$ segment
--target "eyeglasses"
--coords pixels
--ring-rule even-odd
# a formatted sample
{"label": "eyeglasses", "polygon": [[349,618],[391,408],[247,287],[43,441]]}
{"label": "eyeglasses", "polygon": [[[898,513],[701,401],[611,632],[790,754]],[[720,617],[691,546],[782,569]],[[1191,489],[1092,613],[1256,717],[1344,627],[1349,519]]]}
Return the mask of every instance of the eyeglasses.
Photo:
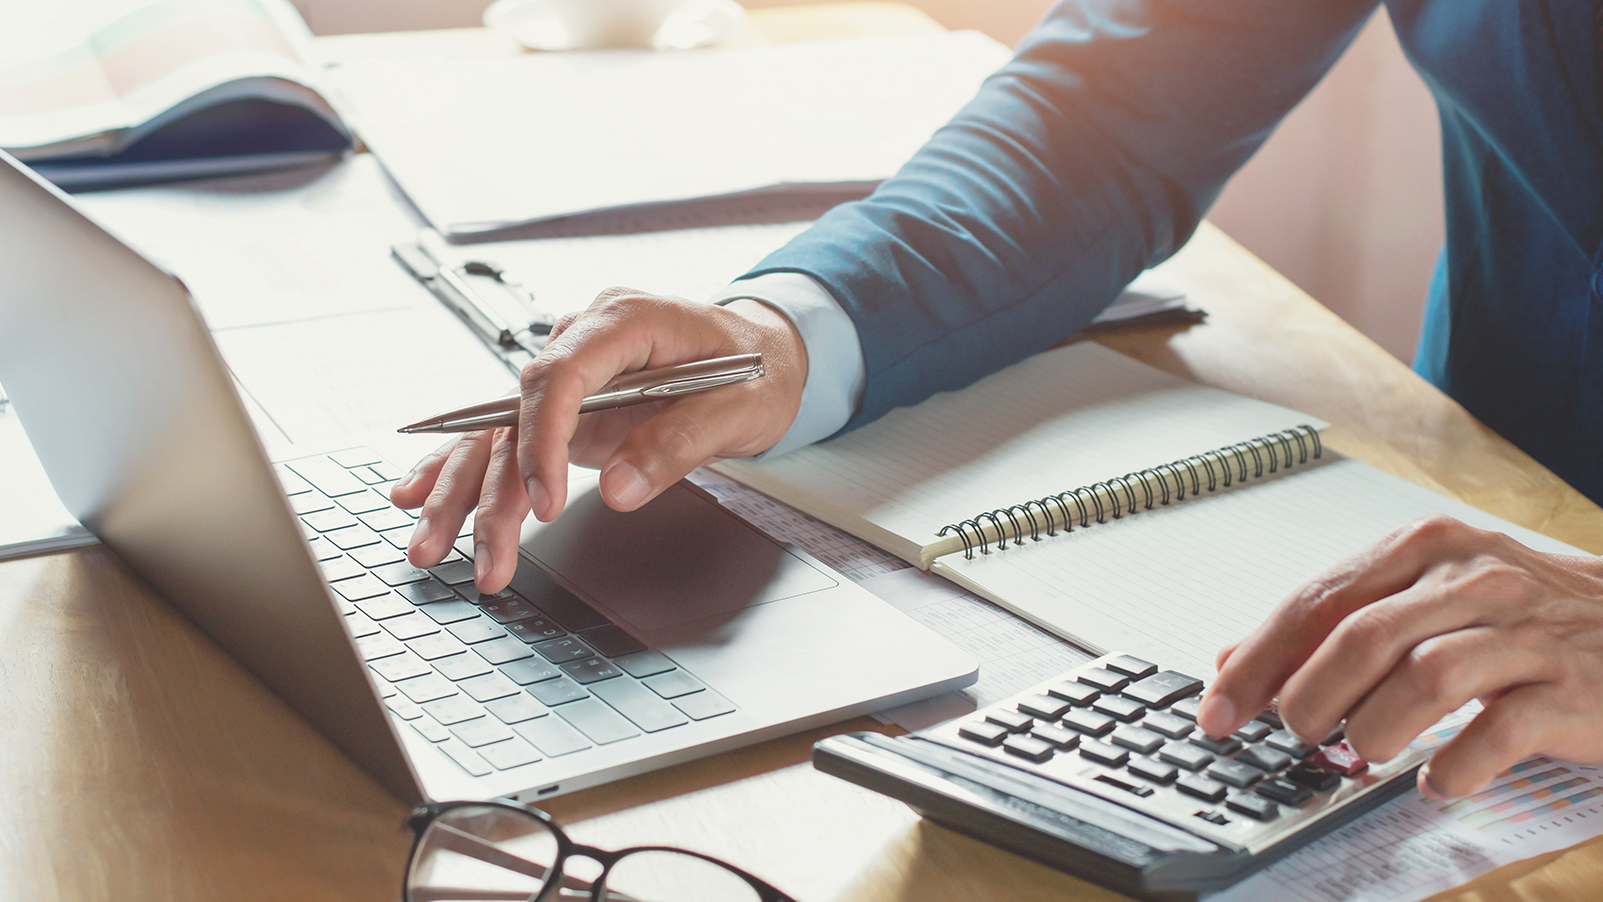
{"label": "eyeglasses", "polygon": [[[419,805],[408,819],[415,834],[403,890],[404,902],[796,902],[791,897],[749,873],[710,856],[678,848],[650,846],[608,851],[575,843],[544,812],[512,801],[461,801]],[[565,872],[570,859],[576,857],[593,863],[579,869],[595,875],[589,880]]]}

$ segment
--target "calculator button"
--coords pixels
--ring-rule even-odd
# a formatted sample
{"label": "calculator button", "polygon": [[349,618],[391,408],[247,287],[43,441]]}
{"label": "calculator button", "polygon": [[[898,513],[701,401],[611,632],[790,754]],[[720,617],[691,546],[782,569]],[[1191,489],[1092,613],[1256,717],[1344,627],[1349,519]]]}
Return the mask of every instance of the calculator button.
{"label": "calculator button", "polygon": [[1129,684],[1129,678],[1117,672],[1101,668],[1097,668],[1082,673],[1077,676],[1078,681],[1094,687],[1104,692],[1117,692]]}
{"label": "calculator button", "polygon": [[1278,778],[1272,778],[1260,782],[1255,788],[1256,793],[1277,802],[1295,807],[1302,804],[1313,797],[1313,792],[1309,789],[1284,779]]}
{"label": "calculator button", "polygon": [[1121,789],[1143,798],[1153,795],[1154,790],[1146,785],[1109,774],[1099,774],[1094,779],[1098,781]]}
{"label": "calculator button", "polygon": [[1176,784],[1176,788],[1188,795],[1210,802],[1216,803],[1224,798],[1228,791],[1226,786],[1208,778],[1194,774],[1189,774],[1179,778]]}
{"label": "calculator button", "polygon": [[1092,705],[1093,710],[1113,717],[1121,722],[1130,723],[1140,719],[1146,710],[1144,706],[1130,699],[1119,696],[1105,695]]}
{"label": "calculator button", "polygon": [[1236,760],[1272,773],[1283,769],[1292,763],[1293,759],[1285,753],[1266,747],[1256,746],[1247,748],[1236,756]]}
{"label": "calculator button", "polygon": [[1162,735],[1140,727],[1126,725],[1116,729],[1109,738],[1112,743],[1142,754],[1150,754],[1160,748],[1165,741]]}
{"label": "calculator button", "polygon": [[1232,737],[1217,738],[1208,736],[1200,731],[1189,737],[1189,742],[1217,755],[1230,755],[1241,749],[1241,743]]}
{"label": "calculator button", "polygon": [[1116,723],[1114,719],[1105,714],[1086,710],[1074,710],[1064,717],[1062,723],[1066,726],[1085,734],[1097,737],[1101,736],[1112,730]]}
{"label": "calculator button", "polygon": [[1000,725],[989,722],[975,722],[961,726],[958,732],[960,737],[992,747],[998,746],[1009,733],[1008,729]]}
{"label": "calculator button", "polygon": [[1203,687],[1202,681],[1174,671],[1161,671],[1134,682],[1123,689],[1123,694],[1139,701],[1148,706],[1158,708],[1166,707],[1181,699],[1199,693]]}
{"label": "calculator button", "polygon": [[1263,740],[1268,747],[1278,750],[1297,758],[1304,758],[1316,751],[1317,747],[1303,743],[1287,730],[1281,729],[1271,733]]}
{"label": "calculator button", "polygon": [[1270,821],[1277,817],[1279,813],[1277,805],[1269,800],[1253,795],[1240,794],[1232,797],[1226,802],[1227,808],[1245,814],[1259,821]]}
{"label": "calculator button", "polygon": [[1200,704],[1200,698],[1193,696],[1175,703],[1169,707],[1169,713],[1185,718],[1194,722],[1197,715],[1197,710]]}
{"label": "calculator button", "polygon": [[1160,712],[1151,712],[1146,717],[1143,724],[1146,728],[1155,731],[1173,739],[1182,739],[1194,729],[1194,723],[1185,719],[1171,714]]}
{"label": "calculator button", "polygon": [[1165,785],[1174,780],[1179,772],[1175,766],[1155,761],[1145,758],[1132,758],[1126,767],[1131,773],[1157,783]]}
{"label": "calculator button", "polygon": [[1368,768],[1368,762],[1361,758],[1345,740],[1334,745],[1324,748],[1310,759],[1313,763],[1327,768],[1347,777],[1354,777]]}
{"label": "calculator button", "polygon": [[1284,729],[1284,723],[1277,710],[1270,708],[1259,714],[1255,719],[1268,725],[1274,729]]}
{"label": "calculator button", "polygon": [[1047,694],[1064,700],[1077,707],[1083,707],[1088,706],[1100,696],[1100,691],[1088,684],[1077,682],[1064,682],[1047,690]]}
{"label": "calculator button", "polygon": [[1002,743],[1003,750],[1010,754],[1038,764],[1049,760],[1054,754],[1054,746],[1046,741],[1026,735],[1010,735]]}
{"label": "calculator button", "polygon": [[1335,787],[1340,784],[1341,778],[1339,774],[1329,769],[1305,762],[1296,765],[1289,769],[1284,776],[1291,781],[1317,791],[1326,791]]}
{"label": "calculator button", "polygon": [[1160,760],[1176,765],[1188,771],[1198,771],[1213,761],[1215,757],[1204,750],[1185,743],[1171,742],[1160,750],[1158,754]]}
{"label": "calculator button", "polygon": [[1134,679],[1140,679],[1156,673],[1158,668],[1155,664],[1127,655],[1120,655],[1105,661],[1105,667],[1126,675]]}
{"label": "calculator button", "polygon": [[1345,738],[1345,731],[1343,726],[1339,725],[1329,732],[1324,739],[1320,740],[1320,745],[1326,746],[1334,744],[1341,741]]}
{"label": "calculator button", "polygon": [[1095,740],[1087,739],[1082,741],[1079,750],[1082,757],[1113,767],[1122,767],[1129,759],[1129,751]]}
{"label": "calculator button", "polygon": [[1031,728],[1030,735],[1040,740],[1048,742],[1061,749],[1068,750],[1075,748],[1080,741],[1080,734],[1054,725],[1038,723]]}
{"label": "calculator button", "polygon": [[1218,812],[1206,810],[1196,811],[1194,816],[1217,825],[1229,825],[1230,819]]}
{"label": "calculator button", "polygon": [[1045,695],[1032,695],[1020,701],[1017,705],[1018,710],[1028,715],[1050,721],[1054,721],[1063,716],[1072,707],[1070,702]]}
{"label": "calculator button", "polygon": [[1252,766],[1230,759],[1218,759],[1206,771],[1207,776],[1226,784],[1239,788],[1248,788],[1264,776],[1264,772]]}
{"label": "calculator button", "polygon": [[1018,712],[1002,709],[990,712],[985,715],[985,720],[1002,726],[1010,732],[1021,733],[1028,731],[1035,721],[1029,715]]}
{"label": "calculator button", "polygon": [[1255,720],[1248,723],[1235,732],[1234,736],[1244,742],[1250,743],[1261,741],[1273,731],[1270,725]]}

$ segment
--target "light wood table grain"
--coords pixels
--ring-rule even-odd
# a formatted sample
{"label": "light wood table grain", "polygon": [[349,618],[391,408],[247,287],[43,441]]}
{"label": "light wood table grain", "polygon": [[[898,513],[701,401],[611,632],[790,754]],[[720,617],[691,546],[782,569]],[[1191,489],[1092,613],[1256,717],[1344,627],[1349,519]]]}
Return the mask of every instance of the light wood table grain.
{"label": "light wood table grain", "polygon": [[[396,898],[409,837],[402,827],[403,807],[101,548],[0,563],[0,900],[387,900]],[[1101,342],[1184,377],[1298,408],[1333,422],[1332,447],[1588,550],[1603,550],[1603,513],[1218,231],[1206,226],[1168,267],[1211,316],[1191,328],[1126,332]],[[833,732],[876,727],[862,719],[551,800],[547,807],[583,840],[606,846],[670,842],[722,855],[772,880],[804,902],[971,902],[1122,898],[1110,892],[930,824],[895,802],[813,771],[806,763],[811,741]],[[1498,870],[1449,895],[1469,900],[1603,897],[1603,840]],[[754,29],[777,23],[806,34],[904,33],[933,23],[895,4],[847,4],[829,21],[793,11],[754,12]]]}

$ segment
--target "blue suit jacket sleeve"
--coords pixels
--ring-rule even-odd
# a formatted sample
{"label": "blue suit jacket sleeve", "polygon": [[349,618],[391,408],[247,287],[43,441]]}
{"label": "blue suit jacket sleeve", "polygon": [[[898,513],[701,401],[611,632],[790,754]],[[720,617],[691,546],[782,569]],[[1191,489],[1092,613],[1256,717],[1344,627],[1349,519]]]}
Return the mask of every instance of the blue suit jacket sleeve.
{"label": "blue suit jacket sleeve", "polygon": [[838,207],[749,273],[800,272],[815,278],[835,296],[858,329],[866,372],[862,401],[846,430],[942,390],[956,389],[1071,335],[1096,315],[1136,274],[1168,257],[1187,240],[1225,181],[1265,139],[1274,125],[1327,71],[1376,5],[1370,0],[1066,0],[1023,42],[1015,59],[985,82],[977,96],[891,179],[867,199]]}

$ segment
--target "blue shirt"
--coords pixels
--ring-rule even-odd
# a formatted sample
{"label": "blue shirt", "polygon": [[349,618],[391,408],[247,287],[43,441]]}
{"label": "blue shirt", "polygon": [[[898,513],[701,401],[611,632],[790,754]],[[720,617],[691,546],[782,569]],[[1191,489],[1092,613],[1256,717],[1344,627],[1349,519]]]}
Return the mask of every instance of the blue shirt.
{"label": "blue shirt", "polygon": [[[843,313],[854,329],[804,328],[811,360],[858,371],[829,378],[854,394],[840,405],[846,430],[941,390],[958,388],[1075,333],[1138,274],[1182,246],[1228,179],[1343,52],[1377,4],[1343,0],[1066,0],[1022,43],[1015,59],[984,84],[976,99],[870,198],[835,209],[748,274],[747,293],[769,283],[794,300],[812,287],[821,298],[790,302],[816,324]],[[1438,101],[1443,131],[1448,239],[1431,289],[1416,367],[1470,411],[1593,499],[1603,501],[1603,300],[1596,284],[1603,231],[1603,133],[1592,37],[1593,0],[1396,0],[1386,4],[1404,49]]]}

